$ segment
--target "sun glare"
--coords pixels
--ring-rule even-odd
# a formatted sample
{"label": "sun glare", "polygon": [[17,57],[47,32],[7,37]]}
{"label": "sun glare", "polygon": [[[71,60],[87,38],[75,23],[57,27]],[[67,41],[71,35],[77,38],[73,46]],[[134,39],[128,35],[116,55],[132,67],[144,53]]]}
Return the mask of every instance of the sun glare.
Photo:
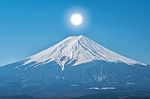
{"label": "sun glare", "polygon": [[78,13],[74,13],[73,15],[72,13],[70,20],[72,24],[73,25],[78,26],[82,24],[83,20],[83,16],[82,15]]}

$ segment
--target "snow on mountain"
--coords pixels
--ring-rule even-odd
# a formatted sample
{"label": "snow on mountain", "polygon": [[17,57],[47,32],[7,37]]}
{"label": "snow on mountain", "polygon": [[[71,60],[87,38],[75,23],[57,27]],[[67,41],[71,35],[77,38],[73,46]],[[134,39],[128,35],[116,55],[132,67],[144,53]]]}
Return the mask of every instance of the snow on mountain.
{"label": "snow on mountain", "polygon": [[146,65],[142,63],[125,57],[114,52],[108,49],[93,41],[82,35],[78,36],[71,36],[58,43],[51,47],[32,56],[28,57],[24,64],[24,65],[28,64],[32,62],[35,62],[37,65],[42,64],[46,64],[53,61],[57,62],[62,68],[63,71],[65,65],[70,64],[73,66],[89,62],[97,60],[101,60],[109,62],[122,62],[131,65],[137,64],[144,65]]}

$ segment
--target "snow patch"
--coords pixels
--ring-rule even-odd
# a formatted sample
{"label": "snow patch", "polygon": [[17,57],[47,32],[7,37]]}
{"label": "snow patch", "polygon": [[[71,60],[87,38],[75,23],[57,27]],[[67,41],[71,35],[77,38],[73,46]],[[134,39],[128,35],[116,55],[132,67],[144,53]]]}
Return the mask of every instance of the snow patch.
{"label": "snow patch", "polygon": [[97,87],[93,87],[89,88],[89,90],[99,90],[99,88]]}
{"label": "snow patch", "polygon": [[117,88],[114,87],[104,87],[100,89],[104,90],[113,90]]}

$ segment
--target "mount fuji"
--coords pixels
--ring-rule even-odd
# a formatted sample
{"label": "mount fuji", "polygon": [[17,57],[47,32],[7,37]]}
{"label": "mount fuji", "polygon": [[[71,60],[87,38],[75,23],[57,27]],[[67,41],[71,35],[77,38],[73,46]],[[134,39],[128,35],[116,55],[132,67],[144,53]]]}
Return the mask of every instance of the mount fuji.
{"label": "mount fuji", "polygon": [[32,56],[26,59],[28,60],[24,63],[24,65],[34,62],[36,63],[34,65],[46,64],[53,61],[57,62],[62,68],[63,71],[65,66],[66,65],[72,64],[72,66],[73,66],[89,62],[97,60],[102,60],[108,62],[116,62],[116,63],[120,62],[125,63],[129,65],[134,65],[136,64],[147,65],[140,62],[127,58],[116,53],[104,47],[93,41],[82,35],[78,36],[71,36],[67,38],[55,45],[43,51]]}
{"label": "mount fuji", "polygon": [[[112,88],[110,89],[129,87],[134,86],[139,87],[149,87],[150,75],[150,69],[149,65],[134,60],[118,54],[110,50],[82,35],[78,36],[71,36],[45,50],[44,50],[21,61],[6,65],[0,67],[0,95],[20,95],[39,96],[43,96],[52,97],[60,95],[67,96],[79,95],[88,94],[90,89],[97,89],[101,88],[103,89]],[[69,94],[73,92],[75,94]]]}

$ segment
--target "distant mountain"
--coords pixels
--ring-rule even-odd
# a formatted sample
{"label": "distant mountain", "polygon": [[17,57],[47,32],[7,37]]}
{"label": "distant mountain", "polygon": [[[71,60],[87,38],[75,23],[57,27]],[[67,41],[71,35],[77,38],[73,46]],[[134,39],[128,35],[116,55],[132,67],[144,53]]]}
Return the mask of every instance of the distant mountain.
{"label": "distant mountain", "polygon": [[[43,51],[31,56],[24,60],[14,63],[0,67],[0,95],[26,95],[33,96],[56,97],[60,98],[58,95],[66,97],[69,97],[85,95],[91,93],[91,90],[115,89],[120,88],[128,87],[147,88],[149,87],[150,77],[150,69],[149,65],[128,58],[118,54],[106,48],[91,40],[86,37],[81,35],[82,36],[71,36],[58,43],[51,47]],[[92,91],[93,94],[96,91]]]}

